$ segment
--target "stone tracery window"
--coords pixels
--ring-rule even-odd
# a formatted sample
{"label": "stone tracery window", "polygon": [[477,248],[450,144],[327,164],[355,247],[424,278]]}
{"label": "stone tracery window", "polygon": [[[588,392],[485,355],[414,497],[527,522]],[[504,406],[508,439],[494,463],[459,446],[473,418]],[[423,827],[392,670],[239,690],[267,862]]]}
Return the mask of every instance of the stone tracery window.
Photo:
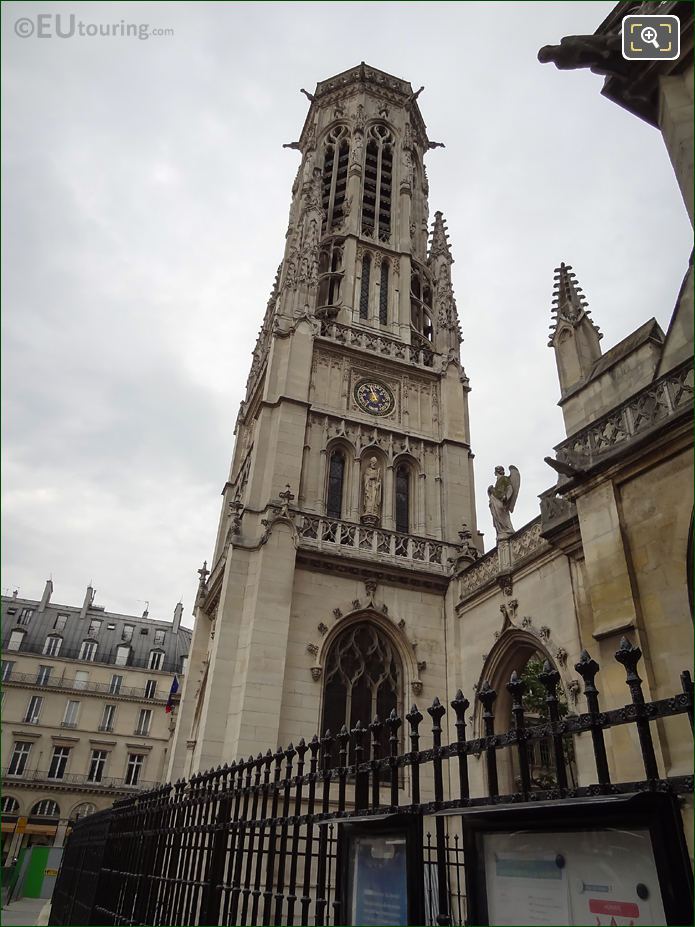
{"label": "stone tracery window", "polygon": [[338,125],[329,130],[325,141],[323,174],[322,179],[322,204],[324,212],[323,234],[331,231],[340,228],[344,215],[344,210],[347,182],[347,177],[349,158],[349,150],[348,129],[342,125]]}
{"label": "stone tracery window", "polygon": [[393,140],[390,130],[382,123],[377,123],[369,128],[366,150],[362,207],[362,232],[381,241],[388,241],[391,234],[391,209]]}
{"label": "stone tracery window", "polygon": [[[334,737],[345,726],[351,731],[359,720],[364,728],[377,716],[383,723],[394,708],[399,713],[403,677],[401,661],[394,647],[383,632],[373,623],[365,621],[350,626],[337,637],[328,654],[324,676],[324,703],[321,729],[322,733],[329,729]],[[389,747],[388,731],[384,725],[380,733],[382,755],[387,755]]]}

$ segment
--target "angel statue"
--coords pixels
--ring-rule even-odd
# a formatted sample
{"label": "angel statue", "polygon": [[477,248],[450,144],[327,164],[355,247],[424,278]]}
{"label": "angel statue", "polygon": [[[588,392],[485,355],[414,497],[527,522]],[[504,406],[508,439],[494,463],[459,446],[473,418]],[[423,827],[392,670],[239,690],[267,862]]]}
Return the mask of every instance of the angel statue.
{"label": "angel statue", "polygon": [[496,484],[488,487],[489,505],[498,541],[509,538],[514,532],[510,517],[514,509],[520,486],[520,472],[514,465],[509,465],[509,476],[505,475],[504,467],[500,466],[495,467]]}

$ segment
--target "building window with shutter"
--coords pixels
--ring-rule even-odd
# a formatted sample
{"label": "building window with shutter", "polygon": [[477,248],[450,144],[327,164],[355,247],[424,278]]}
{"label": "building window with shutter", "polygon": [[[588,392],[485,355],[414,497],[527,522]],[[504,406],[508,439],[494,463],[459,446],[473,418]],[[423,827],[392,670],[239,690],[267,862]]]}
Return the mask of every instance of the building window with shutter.
{"label": "building window with shutter", "polygon": [[151,670],[162,670],[164,659],[164,652],[159,650],[151,650],[149,655],[148,664],[148,668]]}
{"label": "building window with shutter", "polygon": [[21,630],[12,630],[7,644],[6,649],[10,651],[19,651],[25,636],[25,632]]}
{"label": "building window with shutter", "polygon": [[78,658],[81,660],[90,661],[94,661],[96,657],[98,645],[97,642],[89,640],[84,640],[81,645],[81,646]]}
{"label": "building window with shutter", "polygon": [[25,770],[32,745],[31,742],[25,742],[17,741],[14,745],[7,773],[10,776],[15,776],[19,777],[23,775]]}
{"label": "building window with shutter", "polygon": [[63,721],[60,723],[64,727],[68,727],[73,728],[77,726],[77,720],[80,702],[77,700],[67,700]]}
{"label": "building window with shutter", "polygon": [[41,711],[43,703],[43,697],[39,696],[31,696],[24,718],[24,723],[33,724],[37,724],[39,723]]}
{"label": "building window with shutter", "polygon": [[98,783],[102,781],[104,771],[108,754],[106,750],[93,749],[91,756],[88,774],[88,781]]}
{"label": "building window with shutter", "polygon": [[50,656],[59,656],[63,641],[62,637],[55,635],[50,635],[46,637],[43,649],[43,654]]}
{"label": "building window with shutter", "polygon": [[128,757],[125,780],[126,785],[134,786],[138,784],[144,763],[144,755],[130,753]]}
{"label": "building window with shutter", "polygon": [[56,746],[54,747],[47,778],[55,780],[61,780],[64,778],[71,750],[69,747]]}
{"label": "building window with shutter", "polygon": [[108,732],[112,731],[115,717],[116,706],[112,704],[106,704],[103,709],[101,721],[99,727],[99,731],[104,732]]}
{"label": "building window with shutter", "polygon": [[147,736],[150,731],[152,713],[152,709],[140,709],[136,730],[135,728],[135,734],[142,736]]}

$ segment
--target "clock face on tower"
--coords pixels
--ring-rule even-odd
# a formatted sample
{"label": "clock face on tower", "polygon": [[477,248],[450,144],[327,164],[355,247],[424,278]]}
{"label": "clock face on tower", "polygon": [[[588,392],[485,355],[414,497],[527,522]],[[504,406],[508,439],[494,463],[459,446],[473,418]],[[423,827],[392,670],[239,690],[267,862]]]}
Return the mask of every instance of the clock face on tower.
{"label": "clock face on tower", "polygon": [[362,409],[372,415],[387,415],[393,410],[395,402],[392,392],[386,385],[375,379],[362,379],[355,385],[354,394],[357,405]]}

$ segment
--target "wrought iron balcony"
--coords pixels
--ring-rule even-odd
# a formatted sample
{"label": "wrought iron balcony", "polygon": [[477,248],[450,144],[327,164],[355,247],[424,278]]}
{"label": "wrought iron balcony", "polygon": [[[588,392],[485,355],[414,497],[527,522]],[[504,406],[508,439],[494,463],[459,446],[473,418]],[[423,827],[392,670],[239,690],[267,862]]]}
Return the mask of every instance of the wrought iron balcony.
{"label": "wrought iron balcony", "polygon": [[403,534],[379,528],[372,528],[358,524],[305,513],[300,513],[297,520],[300,545],[325,550],[334,550],[347,549],[364,553],[368,557],[379,555],[394,562],[409,561],[437,568],[441,573],[446,570],[446,552],[447,546],[444,542],[417,536]]}
{"label": "wrought iron balcony", "polygon": [[68,788],[78,787],[102,791],[129,792],[145,790],[155,787],[158,783],[150,781],[141,780],[134,784],[129,784],[124,778],[110,777],[104,777],[99,781],[90,780],[88,774],[66,773],[61,778],[49,777],[47,770],[26,770],[20,775],[10,775],[7,768],[3,768],[0,772],[6,788],[9,781],[14,785],[26,785],[37,783]]}
{"label": "wrought iron balcony", "polygon": [[95,660],[83,659],[81,648],[73,648],[63,645],[57,653],[44,652],[44,641],[39,640],[35,641],[24,639],[19,649],[9,650],[7,645],[12,628],[6,622],[6,630],[2,645],[3,652],[8,654],[15,653],[30,653],[39,655],[49,659],[61,659],[76,660],[88,667],[90,664],[99,665],[107,665],[113,668],[126,670],[130,668],[138,668],[154,672],[177,673],[181,674],[182,657],[175,660],[163,660],[162,664],[156,668],[148,666],[148,658],[137,657],[131,652],[126,664],[116,664],[115,648],[111,647],[107,650],[97,650]]}
{"label": "wrought iron balcony", "polygon": [[94,693],[116,698],[131,698],[153,703],[165,704],[167,699],[164,694],[152,696],[146,695],[146,687],[136,687],[122,686],[115,688],[109,683],[101,683],[79,680],[72,677],[67,678],[53,677],[42,679],[35,673],[18,673],[12,672],[3,681],[3,685],[29,686],[44,689],[76,691]]}

